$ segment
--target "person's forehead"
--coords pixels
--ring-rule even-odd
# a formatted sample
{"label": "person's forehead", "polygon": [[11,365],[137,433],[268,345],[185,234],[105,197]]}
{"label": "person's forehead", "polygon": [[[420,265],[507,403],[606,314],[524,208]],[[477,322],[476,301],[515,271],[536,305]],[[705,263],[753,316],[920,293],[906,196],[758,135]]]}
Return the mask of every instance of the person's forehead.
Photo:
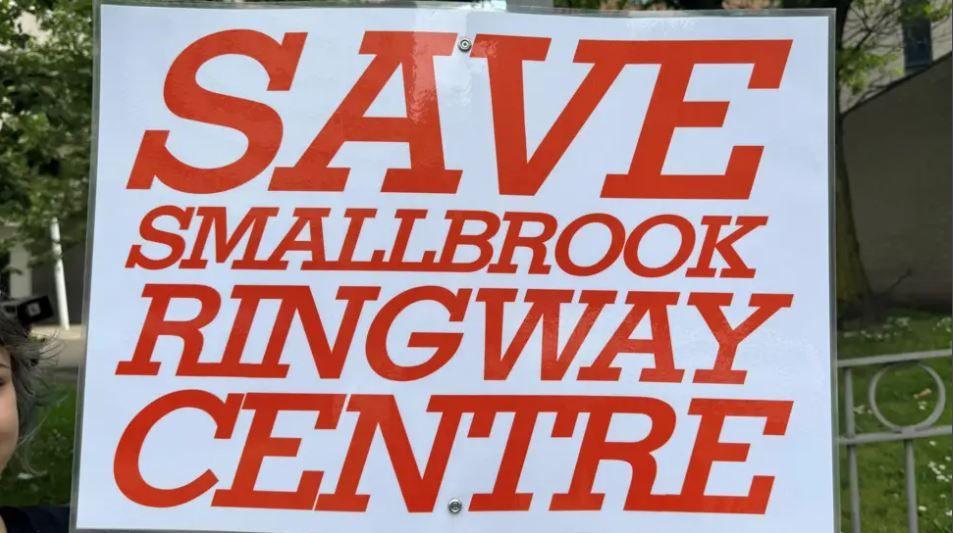
{"label": "person's forehead", "polygon": [[9,352],[2,346],[0,346],[0,365],[10,366],[11,360]]}

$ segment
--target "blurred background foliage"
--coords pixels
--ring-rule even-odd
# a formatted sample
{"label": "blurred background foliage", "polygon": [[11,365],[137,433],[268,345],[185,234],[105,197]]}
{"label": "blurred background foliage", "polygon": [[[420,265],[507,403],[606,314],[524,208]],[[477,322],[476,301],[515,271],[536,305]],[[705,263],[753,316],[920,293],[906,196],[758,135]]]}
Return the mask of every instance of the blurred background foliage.
{"label": "blurred background foliage", "polygon": [[50,219],[57,216],[63,223],[63,244],[68,246],[84,238],[86,213],[89,166],[92,78],[91,2],[71,0],[1,0],[0,5],[0,225],[14,226],[17,231],[0,242],[0,252],[11,247],[15,241],[28,246],[40,260],[48,256]]}

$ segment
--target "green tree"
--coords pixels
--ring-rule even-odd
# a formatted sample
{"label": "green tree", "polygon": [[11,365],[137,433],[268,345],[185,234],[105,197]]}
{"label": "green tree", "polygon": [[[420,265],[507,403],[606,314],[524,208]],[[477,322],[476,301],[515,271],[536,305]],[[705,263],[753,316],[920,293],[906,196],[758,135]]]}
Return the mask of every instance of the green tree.
{"label": "green tree", "polygon": [[59,217],[64,247],[79,241],[84,237],[89,165],[92,77],[91,2],[84,0],[0,0],[0,226],[15,226],[14,235],[0,241],[0,252],[18,242],[35,250],[41,258],[49,246],[48,226],[53,217]]}

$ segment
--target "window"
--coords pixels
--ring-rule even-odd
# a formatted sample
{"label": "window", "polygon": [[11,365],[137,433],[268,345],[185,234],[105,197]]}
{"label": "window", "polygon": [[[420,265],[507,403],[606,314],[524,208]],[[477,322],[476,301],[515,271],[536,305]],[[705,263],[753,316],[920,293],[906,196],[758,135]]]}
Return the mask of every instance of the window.
{"label": "window", "polygon": [[[910,74],[930,65],[933,59],[932,48],[931,23],[927,17],[921,15],[904,17],[902,24],[904,63],[905,73]],[[922,4],[924,0],[904,0],[912,10],[916,10],[918,6]]]}

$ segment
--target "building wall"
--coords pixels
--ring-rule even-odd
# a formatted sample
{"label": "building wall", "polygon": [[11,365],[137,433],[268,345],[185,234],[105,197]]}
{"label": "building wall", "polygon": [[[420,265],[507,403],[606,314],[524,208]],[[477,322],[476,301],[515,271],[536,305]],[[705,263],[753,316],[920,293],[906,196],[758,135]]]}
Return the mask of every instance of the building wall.
{"label": "building wall", "polygon": [[951,150],[953,143],[951,97],[953,90],[951,60],[949,55],[928,69],[898,83],[879,95],[854,108],[846,114],[844,138],[855,220],[861,253],[873,290],[884,294],[896,283],[889,295],[893,301],[908,304],[950,307],[951,298],[951,272],[953,265],[951,254],[951,200],[953,196]]}
{"label": "building wall", "polygon": [[[10,267],[8,294],[0,295],[1,297],[20,298],[28,296],[32,293],[32,271],[29,265],[30,255],[28,251],[21,246],[17,246],[10,250],[7,264],[0,263],[0,268]],[[0,227],[0,238],[12,236],[16,230],[14,227]]]}
{"label": "building wall", "polygon": [[[69,318],[71,324],[81,323],[83,307],[83,295],[85,280],[85,246],[81,244],[66,250],[63,255],[64,273],[66,287]],[[52,264],[40,264],[33,269],[32,282],[32,293],[38,295],[47,295],[56,310],[56,297],[55,286]],[[53,318],[50,322],[56,322],[57,318]]]}
{"label": "building wall", "polygon": [[[9,286],[9,294],[4,294],[3,297],[20,298],[43,295],[48,296],[55,312],[57,306],[52,264],[30,264],[34,257],[23,246],[16,246],[10,252],[7,264],[0,264],[0,268],[10,266],[14,271],[10,273]],[[81,244],[64,252],[64,274],[66,281],[68,309],[71,323],[80,323],[82,316],[85,255],[85,247]],[[13,235],[17,229],[13,227],[0,227],[0,238]],[[47,322],[57,323],[56,315]]]}

